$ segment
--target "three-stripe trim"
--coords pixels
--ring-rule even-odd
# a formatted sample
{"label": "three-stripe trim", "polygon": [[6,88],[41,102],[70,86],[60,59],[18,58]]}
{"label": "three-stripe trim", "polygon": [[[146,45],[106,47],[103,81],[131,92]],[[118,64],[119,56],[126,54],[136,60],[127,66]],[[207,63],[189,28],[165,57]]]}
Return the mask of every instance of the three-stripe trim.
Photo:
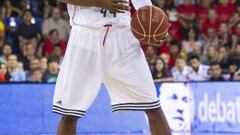
{"label": "three-stripe trim", "polygon": [[140,110],[138,111],[145,110],[159,108],[160,106],[160,102],[158,101],[150,103],[128,103],[120,104],[112,105],[112,110],[113,112],[122,111],[135,110],[137,111]]}
{"label": "three-stripe trim", "polygon": [[67,109],[54,105],[53,108],[53,112],[56,113],[63,115],[68,115],[77,117],[81,117],[85,115],[86,112],[85,111],[77,110]]}

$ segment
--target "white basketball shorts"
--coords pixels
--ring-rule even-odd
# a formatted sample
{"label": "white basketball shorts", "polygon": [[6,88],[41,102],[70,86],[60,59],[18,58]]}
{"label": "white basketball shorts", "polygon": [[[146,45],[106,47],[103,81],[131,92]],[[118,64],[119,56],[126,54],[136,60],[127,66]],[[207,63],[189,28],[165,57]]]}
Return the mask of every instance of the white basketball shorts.
{"label": "white basketball shorts", "polygon": [[153,80],[143,52],[138,41],[131,32],[130,27],[112,27],[111,25],[107,25],[99,29],[90,28],[81,26],[73,26],[64,59],[60,69],[60,72],[57,81],[54,95],[53,108],[53,112],[63,115],[81,117],[84,115],[95,99],[102,83],[106,86],[111,100],[112,112],[132,110],[142,110],[155,109],[161,107],[157,96]]}

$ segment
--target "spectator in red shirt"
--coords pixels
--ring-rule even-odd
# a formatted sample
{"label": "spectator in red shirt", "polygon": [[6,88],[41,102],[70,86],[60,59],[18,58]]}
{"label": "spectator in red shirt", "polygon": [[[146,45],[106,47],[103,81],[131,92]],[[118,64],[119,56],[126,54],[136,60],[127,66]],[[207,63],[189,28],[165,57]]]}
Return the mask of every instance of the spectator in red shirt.
{"label": "spectator in red shirt", "polygon": [[237,0],[229,0],[229,6],[233,11],[233,12],[237,11]]}
{"label": "spectator in red shirt", "polygon": [[65,52],[66,48],[66,43],[59,38],[59,32],[55,29],[54,29],[50,31],[49,34],[49,39],[45,41],[45,42],[43,46],[43,54],[46,56],[51,56],[53,55],[55,46],[59,46],[61,50],[61,55],[63,56]]}
{"label": "spectator in red shirt", "polygon": [[7,81],[6,76],[7,71],[7,67],[6,64],[4,64],[0,63],[0,82],[4,82]]}
{"label": "spectator in red shirt", "polygon": [[193,21],[195,18],[197,9],[196,6],[191,3],[191,0],[184,0],[184,3],[183,4],[178,6],[177,8],[177,12],[178,11],[181,18],[187,21]]}
{"label": "spectator in red shirt", "polygon": [[168,63],[169,68],[172,68],[174,66],[176,58],[178,57],[181,51],[181,46],[180,42],[176,41],[175,42],[174,40],[170,42],[170,59]]}
{"label": "spectator in red shirt", "polygon": [[234,13],[234,14],[231,18],[228,24],[232,34],[236,34],[237,32],[237,26],[240,21],[240,14],[238,12]]}
{"label": "spectator in red shirt", "polygon": [[197,9],[197,13],[196,18],[199,23],[200,27],[202,24],[203,23],[208,19],[208,12],[211,7],[212,1],[210,0],[199,0],[199,7]]}
{"label": "spectator in red shirt", "polygon": [[184,28],[181,22],[177,20],[178,21],[171,21],[171,26],[169,30],[169,34],[170,34],[173,40],[177,41],[181,41],[183,38],[183,34],[181,32],[183,29]]}
{"label": "spectator in red shirt", "polygon": [[219,0],[219,2],[216,6],[215,9],[218,15],[218,19],[222,22],[226,22],[229,21],[230,18],[236,10],[236,8],[234,8],[233,4],[230,3],[229,0]]}
{"label": "spectator in red shirt", "polygon": [[217,15],[214,9],[210,9],[208,13],[208,18],[203,24],[201,28],[201,33],[205,35],[206,34],[208,29],[211,28],[212,28],[217,32],[219,29],[220,23],[218,19],[217,20]]}

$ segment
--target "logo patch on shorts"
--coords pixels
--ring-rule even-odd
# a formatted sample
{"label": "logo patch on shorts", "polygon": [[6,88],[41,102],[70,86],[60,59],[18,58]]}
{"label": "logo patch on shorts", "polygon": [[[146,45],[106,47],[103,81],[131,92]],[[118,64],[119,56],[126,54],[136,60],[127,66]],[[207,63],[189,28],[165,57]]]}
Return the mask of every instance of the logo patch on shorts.
{"label": "logo patch on shorts", "polygon": [[57,102],[55,102],[59,105],[62,105],[62,101],[60,100]]}

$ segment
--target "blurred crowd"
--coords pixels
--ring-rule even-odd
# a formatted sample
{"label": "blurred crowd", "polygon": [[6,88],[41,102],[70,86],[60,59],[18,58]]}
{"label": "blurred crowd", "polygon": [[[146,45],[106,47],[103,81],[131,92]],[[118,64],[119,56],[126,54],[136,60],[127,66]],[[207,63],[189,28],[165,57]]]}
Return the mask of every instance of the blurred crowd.
{"label": "blurred crowd", "polygon": [[45,82],[47,83],[56,82],[57,77],[59,70],[60,65],[65,52],[67,39],[68,39],[70,28],[68,21],[68,15],[65,6],[58,2],[51,0],[35,1],[37,0],[5,0],[0,3],[3,5],[0,5],[0,37],[0,82]]}
{"label": "blurred crowd", "polygon": [[154,4],[164,9],[168,15],[172,25],[169,32],[170,35],[166,42],[162,44],[159,48],[151,46],[144,46],[147,60],[154,77],[155,81],[233,81],[240,80],[240,5],[240,1],[234,0],[153,0]]}
{"label": "blurred crowd", "polygon": [[[236,0],[152,0],[155,5],[164,9],[168,15],[172,25],[170,29],[168,39],[158,47],[147,45],[142,45],[151,71],[154,79],[158,82],[167,81],[227,81],[240,80],[240,3]],[[0,0],[0,82],[44,82],[48,83],[55,82],[57,77],[64,53],[66,48],[70,30],[69,21],[69,17],[65,5],[59,2],[52,0],[44,0],[40,1],[34,0]]]}

